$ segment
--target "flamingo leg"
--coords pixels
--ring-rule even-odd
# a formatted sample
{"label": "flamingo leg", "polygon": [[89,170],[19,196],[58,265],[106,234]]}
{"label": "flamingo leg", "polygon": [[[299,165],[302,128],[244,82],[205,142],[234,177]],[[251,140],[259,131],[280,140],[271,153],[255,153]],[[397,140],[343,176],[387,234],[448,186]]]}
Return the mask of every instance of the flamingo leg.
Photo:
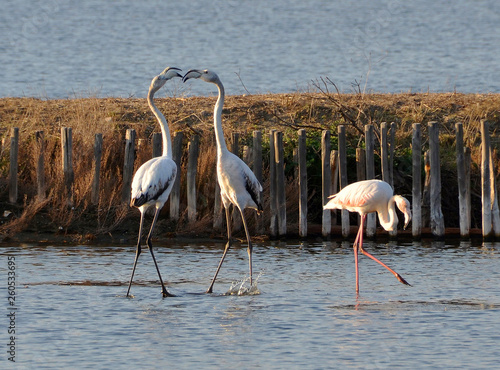
{"label": "flamingo leg", "polygon": [[[362,244],[362,240],[363,238],[361,234],[361,242],[359,246],[359,249],[363,254],[372,259],[380,264],[388,270],[403,284],[411,286],[404,278],[385,264],[375,257],[364,250]],[[361,222],[364,223],[364,217]]]}
{"label": "flamingo leg", "polygon": [[132,282],[135,272],[138,259],[141,253],[141,240],[144,217],[143,211],[142,213],[141,211],[140,225],[138,239],[136,250],[136,254],[133,266],[133,268],[126,296],[129,297],[129,294],[131,287]]}
{"label": "flamingo leg", "polygon": [[363,241],[363,237],[364,223],[366,215],[363,215],[361,218],[360,226],[356,237],[353,246],[355,260],[355,264],[356,286],[356,294],[360,293],[359,292],[359,279],[358,258],[358,250],[360,245]]}
{"label": "flamingo leg", "polygon": [[253,248],[252,243],[250,238],[246,221],[243,210],[240,209],[241,216],[243,223],[247,239],[248,245],[248,250],[247,248],[249,259],[249,264],[250,282],[251,287],[253,282],[252,279],[252,250]]}
{"label": "flamingo leg", "polygon": [[230,213],[229,206],[225,208],[226,219],[227,227],[228,241],[225,247],[223,254],[211,283],[209,287],[206,292],[207,293],[212,293],[214,284],[220,269],[222,265],[228,251],[231,245],[232,236],[231,225],[231,218]]}
{"label": "flamingo leg", "polygon": [[147,239],[147,244],[149,248],[150,252],[156,268],[162,288],[162,293],[163,297],[165,297],[174,296],[167,291],[163,282],[157,262],[153,252],[153,248],[151,240],[153,231],[154,228],[161,208],[156,208],[156,210],[152,224]]}

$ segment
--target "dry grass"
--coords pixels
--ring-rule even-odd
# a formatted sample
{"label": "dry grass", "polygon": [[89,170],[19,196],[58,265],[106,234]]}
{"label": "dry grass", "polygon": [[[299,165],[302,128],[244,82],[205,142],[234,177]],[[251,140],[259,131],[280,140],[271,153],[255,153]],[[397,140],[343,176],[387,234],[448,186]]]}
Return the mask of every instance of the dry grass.
{"label": "dry grass", "polygon": [[[144,139],[137,151],[136,167],[151,157],[151,140],[153,132],[159,132],[159,128],[144,99],[91,98],[64,100],[44,100],[29,98],[2,98],[0,102],[0,188],[1,214],[5,210],[13,211],[13,215],[2,220],[0,233],[10,235],[22,231],[38,231],[99,234],[131,228],[138,218],[138,213],[121,203],[121,180],[124,152],[124,135],[127,128],[136,129],[138,139]],[[422,122],[423,138],[427,137],[427,122],[434,121],[440,122],[444,178],[446,189],[455,189],[454,145],[455,123],[463,122],[466,144],[472,149],[473,167],[473,191],[478,194],[479,136],[479,124],[483,118],[490,122],[493,146],[497,148],[500,143],[498,136],[500,120],[500,94],[415,94],[411,93],[391,94],[339,94],[325,80],[317,93],[234,96],[227,96],[223,112],[223,126],[228,142],[232,132],[240,132],[240,147],[251,144],[252,130],[263,130],[264,150],[264,187],[268,189],[268,131],[276,128],[284,133],[287,168],[287,207],[290,224],[296,223],[298,209],[295,200],[296,189],[292,151],[296,143],[296,131],[301,128],[307,128],[309,145],[308,154],[311,202],[309,209],[312,222],[316,222],[320,209],[317,169],[319,157],[319,138],[323,129],[332,129],[332,141],[335,148],[337,125],[346,125],[349,151],[363,144],[364,125],[373,124],[378,135],[381,122],[396,122],[398,129],[396,136],[396,156],[399,161],[395,168],[399,189],[411,189],[411,174],[405,160],[409,154],[413,122]],[[200,158],[198,166],[198,224],[188,225],[184,217],[176,224],[165,222],[159,225],[172,232],[211,232],[215,189],[215,151],[212,115],[215,97],[157,98],[157,104],[170,122],[171,131],[184,131],[186,143],[194,132],[201,135]],[[60,127],[73,127],[73,157],[75,180],[73,191],[73,206],[69,208],[65,195],[61,164]],[[9,205],[7,184],[9,153],[9,129],[16,126],[20,129],[19,168],[19,205]],[[36,199],[36,168],[35,131],[44,130],[46,143],[45,153],[46,199]],[[90,200],[94,135],[103,133],[103,147],[99,204],[94,206]],[[452,194],[443,198],[446,226],[455,226],[454,206],[457,196]],[[181,210],[186,207],[185,188],[185,168],[188,158],[184,155],[181,171]],[[268,225],[268,215],[261,221]],[[265,198],[263,203],[268,207],[269,200]]]}

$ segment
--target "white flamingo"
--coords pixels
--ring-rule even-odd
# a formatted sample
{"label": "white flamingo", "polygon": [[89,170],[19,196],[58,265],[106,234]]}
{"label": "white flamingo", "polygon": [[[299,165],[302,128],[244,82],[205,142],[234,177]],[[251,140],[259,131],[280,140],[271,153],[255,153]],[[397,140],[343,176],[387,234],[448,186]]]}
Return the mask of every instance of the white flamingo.
{"label": "white flamingo", "polygon": [[138,208],[141,213],[139,232],[136,253],[131,277],[127,292],[128,298],[139,255],[141,254],[141,238],[145,212],[149,207],[154,205],[156,209],[149,233],[147,237],[147,243],[157,271],[161,284],[163,297],[173,296],[166,289],[161,276],[153,251],[151,239],[154,227],[160,211],[167,200],[175,180],[177,171],[177,167],[172,158],[172,145],[168,125],[164,116],[154,103],[153,98],[155,93],[170,79],[176,77],[183,77],[176,71],[182,71],[174,67],[168,67],[161,73],[152,80],[147,97],[148,105],[156,117],[161,128],[163,149],[162,156],[153,158],[144,163],[137,171],[133,179],[131,191],[131,200],[130,205]]}
{"label": "white flamingo", "polygon": [[245,231],[248,244],[249,267],[250,273],[250,283],[252,286],[252,244],[243,210],[246,208],[256,209],[259,214],[262,212],[262,206],[259,198],[262,187],[254,174],[246,164],[237,156],[229,151],[227,148],[222,128],[221,117],[225,94],[223,85],[216,73],[208,70],[201,70],[191,69],[183,76],[183,83],[192,78],[198,78],[206,82],[212,83],[216,85],[218,89],[218,98],[214,108],[214,123],[217,146],[217,177],[221,192],[222,201],[225,209],[227,227],[228,241],[225,247],[223,254],[209,288],[206,293],[211,293],[219,271],[232,242],[230,206],[234,204],[240,211]]}
{"label": "white flamingo", "polygon": [[411,209],[411,205],[407,199],[399,195],[393,195],[393,188],[387,183],[380,180],[366,180],[353,183],[345,187],[338,193],[331,196],[329,202],[322,208],[327,209],[345,209],[351,212],[356,212],[360,214],[361,220],[358,232],[353,245],[355,260],[356,286],[356,293],[359,293],[358,250],[370,258],[376,261],[387,269],[403,284],[411,285],[397,273],[386,265],[363,249],[363,232],[366,215],[372,212],[377,212],[380,223],[383,228],[388,231],[396,230],[398,223],[398,218],[395,209],[395,204],[405,216],[405,229],[412,218]]}

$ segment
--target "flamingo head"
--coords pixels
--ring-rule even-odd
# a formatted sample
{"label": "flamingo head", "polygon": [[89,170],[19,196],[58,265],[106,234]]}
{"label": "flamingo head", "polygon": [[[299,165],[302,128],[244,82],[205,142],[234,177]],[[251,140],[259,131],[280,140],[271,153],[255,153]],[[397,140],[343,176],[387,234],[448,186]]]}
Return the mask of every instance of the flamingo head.
{"label": "flamingo head", "polygon": [[405,222],[404,226],[405,230],[411,220],[412,216],[411,209],[411,205],[409,201],[405,198],[401,196],[395,194],[394,199],[398,209],[404,214]]}
{"label": "flamingo head", "polygon": [[183,82],[186,82],[187,80],[192,78],[201,79],[206,82],[216,83],[220,81],[218,75],[214,72],[207,69],[204,70],[192,69],[185,74],[183,78]]}
{"label": "flamingo head", "polygon": [[167,81],[175,77],[178,77],[183,78],[181,77],[183,76],[176,71],[181,71],[181,69],[174,67],[167,67],[165,70],[158,75],[154,77],[151,83],[150,89],[153,93],[154,92],[158,91]]}

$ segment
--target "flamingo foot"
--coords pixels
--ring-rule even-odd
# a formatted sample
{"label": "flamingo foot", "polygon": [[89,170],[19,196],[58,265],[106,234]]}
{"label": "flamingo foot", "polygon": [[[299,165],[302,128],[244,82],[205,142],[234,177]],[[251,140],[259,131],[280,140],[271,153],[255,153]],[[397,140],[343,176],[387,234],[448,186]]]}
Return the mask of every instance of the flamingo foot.
{"label": "flamingo foot", "polygon": [[409,286],[413,286],[405,280],[402,276],[397,273],[395,275],[398,280],[399,281],[404,284]]}
{"label": "flamingo foot", "polygon": [[162,289],[162,294],[163,298],[171,297],[175,297],[176,296],[172,294],[167,291],[168,290]]}

